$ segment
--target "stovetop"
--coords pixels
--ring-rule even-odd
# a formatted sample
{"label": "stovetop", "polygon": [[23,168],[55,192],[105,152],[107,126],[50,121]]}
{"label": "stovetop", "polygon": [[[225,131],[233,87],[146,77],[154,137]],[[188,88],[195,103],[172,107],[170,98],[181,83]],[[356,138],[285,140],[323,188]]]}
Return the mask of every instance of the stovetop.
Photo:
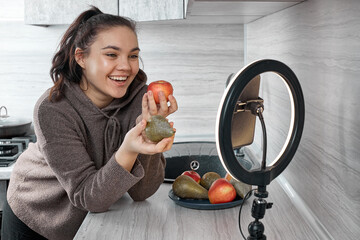
{"label": "stovetop", "polygon": [[29,135],[29,136],[6,138],[0,139],[0,167],[8,167],[15,163],[17,159],[20,155],[28,146],[30,142],[36,142],[36,136],[34,135]]}

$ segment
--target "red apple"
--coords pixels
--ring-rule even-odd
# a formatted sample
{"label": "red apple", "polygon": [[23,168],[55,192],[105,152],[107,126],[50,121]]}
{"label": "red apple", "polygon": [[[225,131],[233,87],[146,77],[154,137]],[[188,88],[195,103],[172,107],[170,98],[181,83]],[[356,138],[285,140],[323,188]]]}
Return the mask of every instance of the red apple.
{"label": "red apple", "polygon": [[198,183],[200,183],[201,177],[196,171],[190,170],[188,171],[186,171],[182,173],[182,175],[186,175],[192,178]]}
{"label": "red apple", "polygon": [[153,92],[154,99],[157,104],[159,104],[160,103],[158,95],[158,94],[161,90],[163,92],[165,96],[167,101],[168,101],[168,96],[171,94],[173,94],[173,89],[172,84],[164,80],[159,80],[151,83],[149,85],[147,90]]}
{"label": "red apple", "polygon": [[230,202],[234,200],[236,196],[236,191],[232,184],[227,180],[224,178],[219,178],[213,182],[210,188],[209,187],[208,195],[210,203],[214,204],[225,203]]}

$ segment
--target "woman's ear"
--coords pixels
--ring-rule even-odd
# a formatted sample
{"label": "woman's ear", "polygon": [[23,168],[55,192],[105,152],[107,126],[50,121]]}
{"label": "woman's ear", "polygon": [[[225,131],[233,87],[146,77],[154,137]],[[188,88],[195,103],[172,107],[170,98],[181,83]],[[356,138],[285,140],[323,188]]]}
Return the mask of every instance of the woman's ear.
{"label": "woman's ear", "polygon": [[77,47],[75,50],[75,59],[78,64],[83,68],[85,68],[85,64],[84,51],[81,49]]}

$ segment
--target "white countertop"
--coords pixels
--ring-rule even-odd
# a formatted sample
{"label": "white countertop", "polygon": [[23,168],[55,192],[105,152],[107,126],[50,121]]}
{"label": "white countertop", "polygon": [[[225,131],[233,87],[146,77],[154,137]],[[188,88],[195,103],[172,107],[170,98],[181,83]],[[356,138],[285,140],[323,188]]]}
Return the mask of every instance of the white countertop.
{"label": "white countertop", "polygon": [[[149,240],[172,239],[199,239],[216,240],[220,239],[233,240],[242,239],[238,225],[239,206],[231,208],[218,210],[201,210],[185,208],[176,204],[168,197],[168,193],[171,188],[171,184],[163,183],[156,193],[145,201],[135,202],[126,194],[106,212],[100,213],[88,213],[74,239],[78,240],[83,239],[89,240],[106,239],[144,239]],[[303,239],[312,240],[319,239],[306,222],[296,210],[287,196],[275,180],[269,188],[269,197],[268,201],[274,202],[273,208],[268,210],[265,216],[262,220],[265,226],[265,235],[270,239],[290,239],[297,240]],[[248,236],[247,227],[250,222],[254,220],[251,216],[251,209],[253,197],[251,200],[245,202],[241,219],[241,224],[245,236]]]}

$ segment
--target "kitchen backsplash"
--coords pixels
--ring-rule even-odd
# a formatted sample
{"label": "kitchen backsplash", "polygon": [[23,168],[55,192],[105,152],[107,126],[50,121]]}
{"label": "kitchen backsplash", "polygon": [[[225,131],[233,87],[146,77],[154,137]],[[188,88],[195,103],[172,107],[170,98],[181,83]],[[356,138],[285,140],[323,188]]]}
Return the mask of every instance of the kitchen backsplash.
{"label": "kitchen backsplash", "polygon": [[[178,112],[171,116],[169,120],[174,121],[177,132],[176,137],[179,141],[199,139],[214,140],[215,118],[219,102],[223,92],[228,75],[237,71],[243,66],[243,25],[235,24],[210,25],[206,24],[187,24],[183,25],[176,22],[170,24],[146,22],[138,24],[138,33],[142,59],[144,64],[140,65],[148,75],[148,82],[161,79],[170,81],[174,87],[174,94],[177,99],[179,106]],[[52,82],[49,73],[52,58],[62,35],[65,31],[67,26],[63,25],[44,27],[25,25],[22,21],[9,19],[0,21],[0,105],[6,105],[10,115],[32,117],[33,108],[39,96],[48,88],[52,86]]]}
{"label": "kitchen backsplash", "polygon": [[[360,175],[360,119],[359,115],[360,105],[358,101],[360,90],[360,37],[359,33],[360,25],[360,2],[353,0],[340,1],[336,0],[309,0],[295,6],[253,22],[245,26],[246,46],[246,63],[261,58],[271,58],[279,60],[286,64],[295,72],[302,86],[305,100],[305,125],[302,139],[298,150],[289,166],[282,175],[291,188],[286,190],[300,212],[312,217],[310,226],[316,231],[320,239],[358,239],[360,234],[360,193],[359,189]],[[284,120],[275,114],[274,118],[267,119],[268,138],[273,138],[272,144],[267,147],[271,157],[273,148],[278,149],[282,138]],[[261,94],[269,99],[272,111],[283,110],[285,101],[281,91],[269,81],[263,88]],[[265,114],[270,108],[265,108]]]}

